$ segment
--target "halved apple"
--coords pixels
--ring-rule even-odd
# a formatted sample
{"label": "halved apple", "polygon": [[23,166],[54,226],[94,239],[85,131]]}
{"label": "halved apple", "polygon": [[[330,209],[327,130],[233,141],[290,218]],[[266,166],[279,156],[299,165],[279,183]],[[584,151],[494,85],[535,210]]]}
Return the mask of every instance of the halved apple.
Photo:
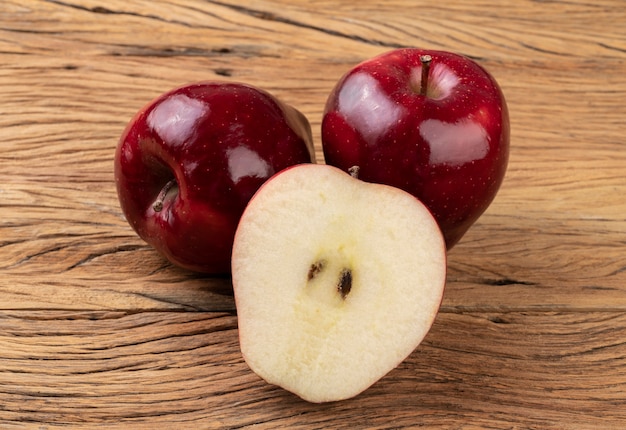
{"label": "halved apple", "polygon": [[410,194],[390,186],[363,182],[332,166],[310,164],[288,168],[270,178],[253,197],[244,212],[236,233],[232,257],[232,278],[238,315],[240,346],[244,358],[251,369],[268,382],[282,387],[311,402],[336,401],[356,396],[392,370],[414,351],[430,329],[441,303],[446,277],[446,246],[438,225],[426,207]]}

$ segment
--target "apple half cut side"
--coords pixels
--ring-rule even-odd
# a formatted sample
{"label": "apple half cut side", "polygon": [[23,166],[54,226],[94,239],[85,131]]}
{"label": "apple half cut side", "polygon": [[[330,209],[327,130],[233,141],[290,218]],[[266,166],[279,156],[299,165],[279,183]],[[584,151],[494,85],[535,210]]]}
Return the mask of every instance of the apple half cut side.
{"label": "apple half cut side", "polygon": [[429,330],[440,307],[446,279],[446,247],[441,231],[428,209],[413,196],[395,187],[363,182],[334,167],[327,165],[304,164],[288,168],[270,178],[254,195],[244,212],[236,232],[232,257],[232,278],[237,309],[241,352],[248,366],[268,383],[280,386],[308,401],[318,403],[351,398],[365,390],[402,362],[421,342]]}

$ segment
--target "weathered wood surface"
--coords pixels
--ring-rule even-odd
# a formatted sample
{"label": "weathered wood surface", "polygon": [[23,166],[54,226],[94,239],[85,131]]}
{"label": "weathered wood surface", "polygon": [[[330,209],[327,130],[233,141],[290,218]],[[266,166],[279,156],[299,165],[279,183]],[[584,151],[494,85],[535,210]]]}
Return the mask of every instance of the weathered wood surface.
{"label": "weathered wood surface", "polygon": [[[623,428],[626,421],[626,160],[626,11],[621,1],[380,1],[170,1],[4,0],[0,5],[0,428],[114,427],[235,428]],[[112,157],[119,133],[137,109],[161,92],[190,81],[212,79],[244,81],[263,87],[304,112],[312,123],[319,155],[319,127],[325,98],[337,79],[356,62],[397,46],[420,46],[461,52],[476,58],[496,76],[506,94],[512,118],[512,153],[506,181],[492,206],[449,256],[449,278],[441,312],[424,343],[402,365],[358,398],[334,404],[311,405],[264,383],[247,369],[238,350],[236,316],[228,280],[208,278],[171,267],[135,236],[119,211],[112,175]]]}

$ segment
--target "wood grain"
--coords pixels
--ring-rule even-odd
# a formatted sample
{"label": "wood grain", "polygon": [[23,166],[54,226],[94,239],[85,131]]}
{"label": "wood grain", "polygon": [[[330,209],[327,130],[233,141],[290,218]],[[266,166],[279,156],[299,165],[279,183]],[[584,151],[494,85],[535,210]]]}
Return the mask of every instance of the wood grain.
{"label": "wood grain", "polygon": [[[626,187],[624,139],[626,132],[626,11],[620,1],[439,1],[338,1],[170,1],[4,0],[0,5],[0,428],[121,428],[153,428],[170,424],[177,428],[621,428],[626,421]],[[119,210],[112,174],[113,151],[126,122],[144,104],[166,90],[191,81],[215,79],[247,82],[264,88],[301,110],[312,123],[318,159],[322,160],[319,129],[326,96],[342,74],[359,61],[402,45],[458,51],[476,59],[496,76],[507,98],[512,122],[512,150],[507,177],[494,203],[449,255],[449,276],[441,311],[427,339],[401,366],[356,399],[327,405],[310,405],[262,381],[248,370],[238,350],[235,308],[228,279],[215,279],[172,267],[135,236]]]}
{"label": "wood grain", "polygon": [[[571,313],[441,314],[427,339],[406,361],[367,392],[349,401],[323,405],[309,404],[280,389],[267,385],[247,369],[240,356],[236,336],[236,316],[216,313],[144,312],[131,314],[123,312],[6,312],[0,321],[3,370],[0,375],[3,410],[0,417],[15,422],[44,422],[56,425],[91,423],[123,428],[131,424],[157,425],[166,422],[181,425],[230,428],[253,425],[263,428],[354,428],[354,418],[359,418],[359,428],[389,428],[391,419],[394,428],[425,426],[440,428],[459,427],[463,420],[475,428],[560,428],[563,423],[574,423],[587,428],[599,428],[626,420],[624,407],[626,336],[625,332],[626,316],[603,312]],[[18,374],[20,385],[14,385]]]}

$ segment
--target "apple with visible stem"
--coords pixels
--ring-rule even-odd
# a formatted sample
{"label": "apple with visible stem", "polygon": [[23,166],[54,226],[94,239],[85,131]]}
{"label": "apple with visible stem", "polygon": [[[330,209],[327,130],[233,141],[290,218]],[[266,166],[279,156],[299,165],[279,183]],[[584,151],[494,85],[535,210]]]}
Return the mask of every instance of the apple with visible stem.
{"label": "apple with visible stem", "polygon": [[314,162],[314,152],[309,122],[300,112],[263,90],[246,84],[225,82],[199,82],[182,86],[161,95],[141,109],[130,121],[119,140],[115,156],[114,170],[119,201],[127,220],[140,237],[159,251],[174,264],[191,270],[215,274],[228,274],[234,234],[240,217],[250,198],[265,181],[276,173],[292,165]]}
{"label": "apple with visible stem", "polygon": [[361,181],[332,166],[319,164],[289,167],[268,180],[251,199],[241,218],[235,237],[232,258],[232,279],[237,310],[240,345],[243,357],[251,369],[268,382],[282,387],[311,402],[336,401],[356,396],[389,372],[415,350],[430,329],[441,303],[446,277],[446,247],[441,231],[428,209],[415,197],[395,187]]}
{"label": "apple with visible stem", "polygon": [[347,170],[353,166],[359,166],[361,180],[396,186],[416,196],[430,209],[442,229],[448,249],[452,248],[492,202],[503,180],[508,163],[510,127],[507,106],[502,91],[494,78],[481,66],[467,57],[447,52],[406,48],[387,52],[358,64],[340,79],[327,100],[322,123],[322,145],[326,163]]}

